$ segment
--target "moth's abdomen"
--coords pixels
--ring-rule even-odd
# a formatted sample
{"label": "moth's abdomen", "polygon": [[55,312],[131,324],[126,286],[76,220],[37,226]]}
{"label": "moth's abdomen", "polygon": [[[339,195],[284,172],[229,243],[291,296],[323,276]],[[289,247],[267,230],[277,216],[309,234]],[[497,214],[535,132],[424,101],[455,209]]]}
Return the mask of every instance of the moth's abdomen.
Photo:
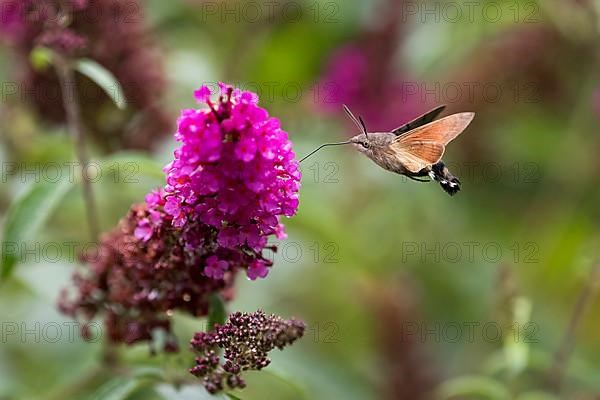
{"label": "moth's abdomen", "polygon": [[431,178],[439,182],[443,190],[451,196],[455,195],[460,189],[460,183],[459,179],[452,174],[442,161],[440,161],[432,166],[430,174]]}

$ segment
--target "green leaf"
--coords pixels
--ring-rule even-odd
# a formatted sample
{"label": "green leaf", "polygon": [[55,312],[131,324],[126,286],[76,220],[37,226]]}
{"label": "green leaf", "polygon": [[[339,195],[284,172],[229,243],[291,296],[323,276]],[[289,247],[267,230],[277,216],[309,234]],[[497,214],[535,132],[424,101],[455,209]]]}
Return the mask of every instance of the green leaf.
{"label": "green leaf", "polygon": [[295,398],[300,399],[307,399],[311,398],[307,395],[306,389],[301,385],[294,379],[288,376],[280,371],[276,371],[272,369],[264,369],[259,372],[263,375],[268,375],[286,385],[296,393]]}
{"label": "green leaf", "polygon": [[110,380],[96,390],[89,400],[124,400],[129,398],[140,391],[146,391],[154,386],[157,383],[165,380],[161,369],[150,367],[142,367],[134,370],[131,377],[118,377]]}
{"label": "green leaf", "polygon": [[164,380],[164,374],[162,369],[157,367],[140,367],[136,368],[132,375],[138,378],[144,378],[153,379],[159,381]]}
{"label": "green leaf", "polygon": [[142,388],[141,390],[137,391],[130,396],[128,400],[169,400],[154,389],[152,388]]}
{"label": "green leaf", "polygon": [[22,195],[13,201],[8,211],[3,228],[2,258],[0,262],[0,280],[5,280],[11,275],[18,260],[17,252],[8,252],[9,246],[19,246],[26,241],[32,238],[49,217],[74,183],[67,174],[63,179],[57,182],[40,182],[32,184]]}
{"label": "green leaf", "polygon": [[75,64],[73,68],[89,78],[101,87],[117,106],[120,110],[126,108],[126,101],[123,88],[113,74],[105,68],[93,60],[84,58],[79,60]]}
{"label": "green leaf", "polygon": [[464,376],[449,380],[443,383],[438,390],[441,399],[445,399],[463,396],[476,395],[483,396],[489,399],[496,400],[507,400],[511,399],[511,395],[508,389],[501,383],[491,378],[483,376]]}
{"label": "green leaf", "polygon": [[515,398],[515,400],[561,400],[556,395],[549,393],[538,391],[534,391],[530,392],[522,393]]}
{"label": "green leaf", "polygon": [[208,330],[212,330],[216,323],[217,324],[224,325],[226,318],[226,312],[224,302],[221,296],[217,294],[212,294],[210,298],[210,305],[208,317]]}
{"label": "green leaf", "polygon": [[232,394],[228,393],[224,394],[231,400],[242,400],[242,399]]}
{"label": "green leaf", "polygon": [[125,400],[139,390],[149,387],[153,382],[149,380],[125,378],[120,377],[111,380],[102,386],[93,394],[89,398],[89,400]]}
{"label": "green leaf", "polygon": [[171,384],[160,384],[156,386],[156,391],[162,395],[165,399],[192,400],[230,400],[238,397],[230,397],[226,394],[222,393],[214,394],[210,394],[201,384],[199,380],[197,384],[188,384],[178,387],[174,386]]}

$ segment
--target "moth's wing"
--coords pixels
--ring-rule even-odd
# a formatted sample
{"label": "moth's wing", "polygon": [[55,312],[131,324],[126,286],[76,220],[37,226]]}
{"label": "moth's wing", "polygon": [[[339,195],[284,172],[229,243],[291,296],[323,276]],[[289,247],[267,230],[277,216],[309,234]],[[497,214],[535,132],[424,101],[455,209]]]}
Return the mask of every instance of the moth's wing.
{"label": "moth's wing", "polygon": [[407,169],[411,172],[417,173],[427,166],[437,163],[442,157],[445,149],[443,145],[430,142],[414,142],[411,144],[406,144],[400,145],[396,143],[391,144],[388,149],[395,158],[399,162]]}
{"label": "moth's wing", "polygon": [[397,135],[401,135],[402,134],[429,123],[435,120],[437,117],[446,107],[445,105],[442,105],[403,125],[391,131],[393,133]]}
{"label": "moth's wing", "polygon": [[451,115],[416,128],[406,134],[394,139],[394,143],[410,143],[416,141],[430,141],[435,143],[439,143],[445,146],[463,132],[473,119],[476,113],[471,112],[464,112]]}
{"label": "moth's wing", "polygon": [[388,147],[388,151],[392,152],[405,167],[411,172],[416,173],[426,167],[437,163],[442,157],[444,153],[446,145],[464,131],[473,119],[475,114],[467,112],[452,115],[419,127],[407,133],[396,138]]}

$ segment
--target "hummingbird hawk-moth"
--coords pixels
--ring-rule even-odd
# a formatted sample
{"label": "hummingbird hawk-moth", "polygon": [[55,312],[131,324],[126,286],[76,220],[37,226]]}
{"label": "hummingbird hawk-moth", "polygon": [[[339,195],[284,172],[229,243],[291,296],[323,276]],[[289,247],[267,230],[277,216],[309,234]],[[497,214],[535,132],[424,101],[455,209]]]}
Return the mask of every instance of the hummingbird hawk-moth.
{"label": "hummingbird hawk-moth", "polygon": [[473,119],[475,114],[471,112],[466,112],[455,114],[436,120],[437,116],[444,110],[446,106],[440,106],[413,120],[389,132],[368,132],[365,124],[361,117],[356,118],[346,105],[343,105],[345,111],[362,133],[358,134],[347,141],[338,143],[329,143],[322,145],[303,158],[301,162],[325,146],[352,144],[359,151],[364,154],[381,167],[389,171],[403,175],[420,182],[430,182],[419,177],[428,177],[432,180],[439,182],[443,190],[452,196],[460,190],[460,182],[458,178],[452,175],[441,159],[444,153],[446,145],[464,131]]}

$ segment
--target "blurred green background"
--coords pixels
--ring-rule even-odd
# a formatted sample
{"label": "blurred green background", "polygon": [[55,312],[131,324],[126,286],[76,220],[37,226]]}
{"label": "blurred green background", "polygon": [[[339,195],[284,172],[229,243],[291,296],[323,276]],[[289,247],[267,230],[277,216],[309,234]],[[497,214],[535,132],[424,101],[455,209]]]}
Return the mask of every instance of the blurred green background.
{"label": "blurred green background", "polygon": [[[164,66],[166,88],[153,105],[169,115],[172,126],[146,148],[104,148],[102,135],[89,142],[92,160],[102,166],[103,175],[93,184],[103,231],[109,230],[143,194],[165,182],[160,168],[168,162],[176,145],[172,136],[179,109],[195,107],[192,92],[203,83],[227,82],[259,93],[261,105],[281,120],[300,157],[324,142],[344,140],[355,133],[340,108],[346,102],[374,130],[392,129],[438,104],[448,104],[447,112],[476,111],[476,121],[447,149],[444,159],[463,184],[463,190],[451,199],[435,183],[420,184],[386,172],[349,147],[327,148],[302,164],[303,175],[299,215],[285,222],[289,235],[275,256],[275,266],[267,279],[251,282],[239,275],[236,297],[229,310],[264,311],[305,319],[308,329],[302,341],[277,355],[265,373],[249,374],[249,388],[237,394],[243,399],[597,399],[600,394],[599,302],[594,296],[593,266],[598,262],[600,171],[598,123],[600,118],[599,2],[594,0],[470,2],[366,0],[307,0],[266,2],[179,0],[148,0],[134,9],[144,20]],[[116,369],[84,380],[100,361],[102,342],[86,343],[76,334],[71,339],[54,303],[79,262],[44,248],[45,244],[76,242],[80,251],[88,234],[79,186],[74,188],[57,204],[48,221],[25,238],[29,251],[0,287],[0,399],[151,398],[180,399],[209,398],[201,386],[184,385],[179,391],[171,384],[107,395],[107,384],[127,390],[132,378]],[[74,160],[74,148],[63,124],[46,122],[29,102],[8,93],[4,83],[0,127],[2,134],[0,208],[3,218],[10,206],[36,179],[21,171]],[[190,354],[150,357],[146,346],[118,349],[128,366],[163,368],[175,380],[194,362]],[[3,83],[19,82],[22,69],[9,45],[0,50],[0,73]],[[182,345],[203,322],[175,314],[175,327]],[[114,123],[113,114],[94,107],[100,125]],[[566,359],[552,365],[560,348],[566,348]],[[134,181],[114,178],[132,168]],[[59,324],[62,336],[54,341],[55,334],[48,324]],[[136,65],[141,73],[149,64]],[[580,298],[579,315],[573,311]],[[561,346],[570,326],[572,332]]]}

